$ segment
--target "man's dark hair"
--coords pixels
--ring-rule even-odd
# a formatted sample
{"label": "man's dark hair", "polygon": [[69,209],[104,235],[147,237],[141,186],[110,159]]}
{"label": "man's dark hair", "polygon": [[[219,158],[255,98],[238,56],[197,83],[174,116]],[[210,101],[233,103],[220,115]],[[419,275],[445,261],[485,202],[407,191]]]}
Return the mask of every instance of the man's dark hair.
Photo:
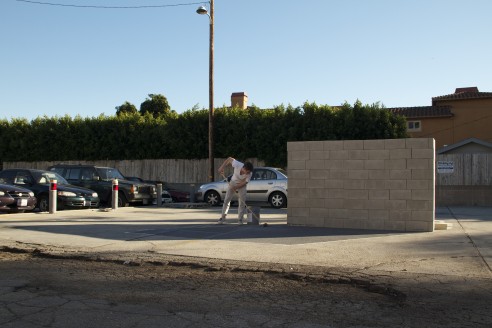
{"label": "man's dark hair", "polygon": [[243,167],[250,172],[252,172],[254,167],[253,166],[251,162],[245,162]]}

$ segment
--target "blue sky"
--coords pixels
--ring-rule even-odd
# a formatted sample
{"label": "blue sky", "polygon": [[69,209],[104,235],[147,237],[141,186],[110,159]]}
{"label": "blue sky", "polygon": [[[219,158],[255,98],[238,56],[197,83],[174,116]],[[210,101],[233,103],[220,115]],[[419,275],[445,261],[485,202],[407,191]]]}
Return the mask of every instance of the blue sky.
{"label": "blue sky", "polygon": [[[492,0],[283,0],[215,0],[215,106],[229,105],[231,93],[245,91],[249,97],[249,105],[267,108],[281,104],[299,106],[306,101],[332,105],[359,100],[365,103],[381,102],[387,107],[429,106],[432,97],[453,93],[455,88],[477,86],[482,92],[492,92],[491,38],[492,26]],[[146,9],[101,9],[46,5],[10,0],[1,0],[0,5],[0,119],[48,117],[67,115],[89,117],[115,114],[115,107],[128,101],[138,107],[152,93],[166,96],[172,109],[180,113],[193,107],[208,108],[208,17],[195,14],[198,4]],[[44,2],[72,5],[127,6],[187,4],[200,1],[174,0],[38,0]]]}

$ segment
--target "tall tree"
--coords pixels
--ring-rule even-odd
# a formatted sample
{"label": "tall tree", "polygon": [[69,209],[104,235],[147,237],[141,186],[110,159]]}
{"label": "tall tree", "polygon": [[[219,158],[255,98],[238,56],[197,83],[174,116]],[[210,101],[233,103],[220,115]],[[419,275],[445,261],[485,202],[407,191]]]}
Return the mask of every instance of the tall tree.
{"label": "tall tree", "polygon": [[166,97],[160,94],[149,94],[147,99],[141,104],[140,109],[140,115],[144,115],[148,113],[152,114],[156,118],[163,115],[168,115],[171,111],[171,110]]}
{"label": "tall tree", "polygon": [[133,114],[138,112],[136,106],[132,104],[127,101],[125,101],[125,103],[120,106],[115,107],[116,111],[116,115],[119,116],[124,113],[126,113]]}

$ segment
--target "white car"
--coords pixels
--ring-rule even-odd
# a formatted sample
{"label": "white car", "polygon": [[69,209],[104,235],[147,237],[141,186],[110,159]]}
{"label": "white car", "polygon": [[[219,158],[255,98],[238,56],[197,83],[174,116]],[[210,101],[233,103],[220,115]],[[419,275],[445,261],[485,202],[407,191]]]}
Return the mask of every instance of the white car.
{"label": "white car", "polygon": [[[288,183],[287,172],[279,168],[267,167],[258,167],[253,170],[252,178],[247,186],[247,198],[246,202],[268,202],[273,208],[281,208],[287,206],[287,185]],[[196,194],[197,201],[202,202],[207,202],[213,206],[220,205],[225,196],[228,185],[227,178],[217,182],[213,182],[201,185]],[[237,195],[232,199],[237,202]]]}

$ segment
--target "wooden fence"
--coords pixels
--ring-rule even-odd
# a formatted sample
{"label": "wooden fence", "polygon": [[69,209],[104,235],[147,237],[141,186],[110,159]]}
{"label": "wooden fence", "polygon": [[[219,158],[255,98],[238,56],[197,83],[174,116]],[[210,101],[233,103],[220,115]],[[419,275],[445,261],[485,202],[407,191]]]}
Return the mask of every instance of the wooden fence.
{"label": "wooden fence", "polygon": [[[88,164],[100,166],[117,168],[126,176],[132,176],[139,177],[146,180],[155,180],[170,183],[179,183],[192,184],[208,182],[208,159],[193,160],[175,159],[154,159],[150,160],[109,160],[87,161],[64,161],[63,164]],[[61,162],[58,161],[46,161],[44,162],[3,162],[3,169],[14,168],[28,168],[45,170],[50,166]],[[215,173],[214,181],[221,179],[221,176],[216,172],[225,159],[214,159]],[[256,159],[247,159],[255,166],[264,166],[263,162]]]}

